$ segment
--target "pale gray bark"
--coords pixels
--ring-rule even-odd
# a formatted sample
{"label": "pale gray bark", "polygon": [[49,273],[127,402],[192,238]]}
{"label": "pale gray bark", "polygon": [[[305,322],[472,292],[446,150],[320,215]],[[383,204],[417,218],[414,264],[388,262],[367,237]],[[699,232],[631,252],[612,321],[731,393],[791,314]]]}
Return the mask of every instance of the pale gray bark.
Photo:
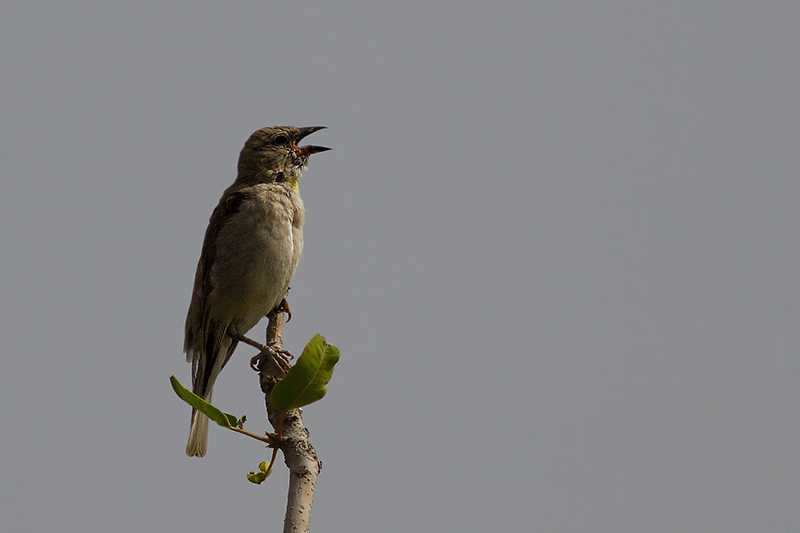
{"label": "pale gray bark", "polygon": [[[318,475],[322,469],[322,464],[308,438],[309,434],[302,422],[302,408],[286,412],[282,426],[282,441],[279,447],[283,453],[285,462],[290,472],[287,505],[283,533],[306,533],[309,529],[313,497]],[[268,358],[261,364],[259,373],[261,387],[265,395],[268,418],[277,433],[280,422],[280,413],[270,405],[269,399],[270,393],[277,379],[282,375],[276,365]],[[278,350],[282,349],[281,335],[284,313],[279,311],[274,311],[268,315],[269,323],[267,330],[267,345]]]}

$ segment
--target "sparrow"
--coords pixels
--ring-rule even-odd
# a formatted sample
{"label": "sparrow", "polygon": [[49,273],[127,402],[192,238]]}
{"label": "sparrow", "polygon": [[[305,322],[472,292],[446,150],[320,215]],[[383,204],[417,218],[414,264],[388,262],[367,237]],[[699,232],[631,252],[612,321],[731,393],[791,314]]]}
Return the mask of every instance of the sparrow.
{"label": "sparrow", "polygon": [[[223,194],[210,219],[197,268],[192,296],[186,320],[184,350],[188,361],[192,363],[192,391],[210,403],[215,381],[241,339],[252,344],[244,335],[264,317],[284,302],[303,249],[303,230],[305,208],[299,193],[298,182],[311,154],[330,150],[323,146],[297,145],[303,138],[325,127],[304,127],[277,126],[259,129],[250,136],[240,153],[236,180]],[[207,449],[208,417],[193,409],[190,433],[186,449],[187,455],[203,457]]]}

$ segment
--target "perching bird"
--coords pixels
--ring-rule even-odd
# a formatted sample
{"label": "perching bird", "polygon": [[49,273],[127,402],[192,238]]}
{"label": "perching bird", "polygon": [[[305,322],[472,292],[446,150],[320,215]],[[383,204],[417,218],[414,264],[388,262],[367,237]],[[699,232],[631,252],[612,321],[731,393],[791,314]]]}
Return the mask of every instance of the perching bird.
{"label": "perching bird", "polygon": [[[302,252],[305,209],[298,190],[298,181],[307,164],[309,155],[330,149],[318,146],[297,146],[300,140],[323,127],[299,128],[282,126],[259,129],[247,140],[240,154],[237,179],[224,193],[210,219],[196,273],[194,287],[185,327],[184,351],[192,366],[193,392],[207,401],[211,400],[215,380],[237,346],[239,339],[284,300]],[[207,448],[208,418],[193,409],[190,434],[186,450],[188,456],[204,456]]]}

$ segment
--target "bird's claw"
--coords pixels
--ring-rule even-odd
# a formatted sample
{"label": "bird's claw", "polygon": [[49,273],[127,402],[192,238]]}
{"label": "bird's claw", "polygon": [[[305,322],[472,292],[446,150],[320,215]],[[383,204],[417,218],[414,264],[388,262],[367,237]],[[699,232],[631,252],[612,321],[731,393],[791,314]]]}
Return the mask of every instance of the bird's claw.
{"label": "bird's claw", "polygon": [[264,360],[268,359],[273,361],[281,372],[284,374],[290,370],[292,366],[288,363],[288,359],[293,359],[294,356],[289,352],[282,349],[278,349],[268,346],[264,346],[260,352],[250,360],[250,366],[255,371],[260,371]]}
{"label": "bird's claw", "polygon": [[261,365],[265,359],[270,359],[274,361],[279,370],[285,375],[291,367],[288,361],[295,358],[290,352],[281,348],[277,348],[273,346],[266,346],[235,332],[228,333],[233,339],[251,346],[259,350],[259,353],[250,359],[250,367],[255,371],[260,371]]}
{"label": "bird's claw", "polygon": [[287,299],[285,297],[281,302],[278,307],[279,311],[286,313],[287,317],[286,321],[287,323],[291,320],[292,316]]}

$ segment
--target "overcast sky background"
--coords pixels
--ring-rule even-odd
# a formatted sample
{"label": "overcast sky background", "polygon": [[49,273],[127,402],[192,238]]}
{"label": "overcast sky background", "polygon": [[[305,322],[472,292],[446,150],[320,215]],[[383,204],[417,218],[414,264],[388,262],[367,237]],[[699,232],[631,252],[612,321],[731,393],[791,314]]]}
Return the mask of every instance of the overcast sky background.
{"label": "overcast sky background", "polygon": [[[0,531],[278,531],[283,521],[287,472],[283,464],[263,486],[252,486],[244,477],[269,455],[259,444],[212,426],[207,458],[185,457],[190,411],[170,390],[169,375],[191,382],[182,351],[184,321],[207,219],[234,174],[239,150],[252,131],[268,125],[329,126],[309,139],[334,150],[314,156],[300,186],[307,208],[305,253],[291,288],[292,321],[284,331],[285,346],[296,353],[318,331],[343,351],[325,400],[306,409],[306,422],[324,466],[314,504],[311,531],[705,532],[796,532],[800,527],[800,403],[796,392],[800,367],[800,53],[800,5],[796,1],[526,2],[38,2],[7,1],[0,19],[0,347]],[[253,351],[241,346],[217,383],[214,402],[229,412],[248,415],[250,431],[266,430],[256,376],[247,366]],[[263,340],[263,323],[250,333]]]}

